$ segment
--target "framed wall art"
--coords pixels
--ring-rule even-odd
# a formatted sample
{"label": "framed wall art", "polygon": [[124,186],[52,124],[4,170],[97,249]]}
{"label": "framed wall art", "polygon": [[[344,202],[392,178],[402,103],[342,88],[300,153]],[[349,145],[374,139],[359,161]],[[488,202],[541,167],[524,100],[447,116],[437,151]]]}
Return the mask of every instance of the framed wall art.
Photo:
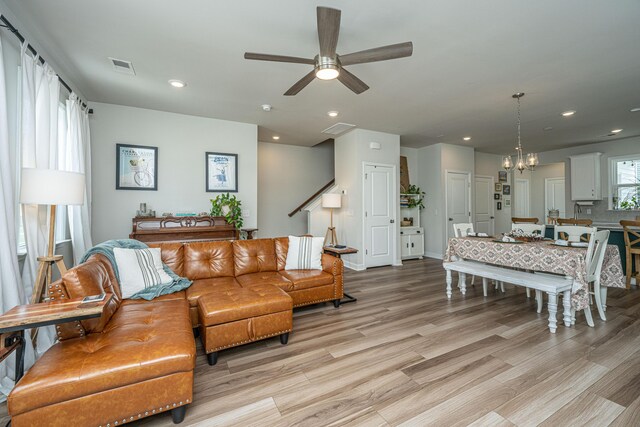
{"label": "framed wall art", "polygon": [[511,200],[506,198],[505,200],[504,198],[504,206],[507,207],[511,207]]}
{"label": "framed wall art", "polygon": [[505,184],[502,186],[503,190],[503,195],[510,195],[510,185],[506,184]]}
{"label": "framed wall art", "polygon": [[238,154],[206,152],[206,192],[238,192]]}
{"label": "framed wall art", "polygon": [[501,198],[501,194],[499,193],[494,193],[494,200],[500,200]]}
{"label": "framed wall art", "polygon": [[497,202],[497,210],[502,210],[502,202]]}
{"label": "framed wall art", "polygon": [[158,170],[158,147],[124,144],[116,144],[116,189],[127,190],[143,190],[156,191],[158,186],[157,174]]}
{"label": "framed wall art", "polygon": [[507,172],[505,171],[500,171],[498,172],[499,182],[507,182]]}
{"label": "framed wall art", "polygon": [[494,183],[494,191],[498,193],[501,193],[502,191],[502,184],[500,183]]}

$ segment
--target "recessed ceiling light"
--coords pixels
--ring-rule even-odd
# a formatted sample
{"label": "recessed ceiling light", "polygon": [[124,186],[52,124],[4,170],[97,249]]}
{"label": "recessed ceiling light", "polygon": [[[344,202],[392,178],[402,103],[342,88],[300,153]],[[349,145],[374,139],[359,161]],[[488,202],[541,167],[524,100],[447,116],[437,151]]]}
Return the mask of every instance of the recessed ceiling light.
{"label": "recessed ceiling light", "polygon": [[553,129],[553,127],[549,126],[542,129],[545,131],[549,131]]}
{"label": "recessed ceiling light", "polygon": [[615,134],[619,133],[624,129],[615,129],[611,131],[611,133]]}
{"label": "recessed ceiling light", "polygon": [[168,81],[170,85],[176,88],[182,88],[186,86],[186,83],[180,80],[174,79],[172,79]]}
{"label": "recessed ceiling light", "polygon": [[463,137],[464,142],[465,141],[467,141],[471,140],[471,137],[470,136],[465,136],[467,137]]}
{"label": "recessed ceiling light", "polygon": [[261,104],[261,109],[262,107],[263,111],[267,112],[271,111],[272,107],[270,104],[263,104],[262,106]]}
{"label": "recessed ceiling light", "polygon": [[573,110],[568,110],[570,111],[566,111],[562,113],[562,116],[567,117],[574,115],[577,112]]}
{"label": "recessed ceiling light", "polygon": [[274,140],[278,140],[281,138],[278,136],[272,136],[272,139]]}
{"label": "recessed ceiling light", "polygon": [[440,134],[435,137],[437,138],[441,138],[445,136],[444,134]]}
{"label": "recessed ceiling light", "polygon": [[640,112],[640,107],[636,107],[634,108],[633,108],[629,111],[632,112]]}
{"label": "recessed ceiling light", "polygon": [[330,111],[326,114],[328,114],[328,116],[333,117],[337,117],[338,115],[338,111]]}

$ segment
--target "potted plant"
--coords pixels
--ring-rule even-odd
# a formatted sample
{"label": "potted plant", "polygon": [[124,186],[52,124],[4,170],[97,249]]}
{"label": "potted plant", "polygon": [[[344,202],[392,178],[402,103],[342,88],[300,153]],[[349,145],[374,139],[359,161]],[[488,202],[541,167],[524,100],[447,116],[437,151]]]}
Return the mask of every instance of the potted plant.
{"label": "potted plant", "polygon": [[219,194],[215,199],[210,199],[212,205],[210,215],[213,216],[221,216],[225,218],[228,224],[232,225],[239,230],[243,224],[241,201],[237,200],[236,196],[228,193]]}
{"label": "potted plant", "polygon": [[408,189],[407,189],[405,194],[419,195],[416,197],[409,197],[407,201],[409,208],[417,207],[421,210],[425,208],[423,203],[425,194],[425,192],[421,191],[420,187],[413,185],[409,185]]}

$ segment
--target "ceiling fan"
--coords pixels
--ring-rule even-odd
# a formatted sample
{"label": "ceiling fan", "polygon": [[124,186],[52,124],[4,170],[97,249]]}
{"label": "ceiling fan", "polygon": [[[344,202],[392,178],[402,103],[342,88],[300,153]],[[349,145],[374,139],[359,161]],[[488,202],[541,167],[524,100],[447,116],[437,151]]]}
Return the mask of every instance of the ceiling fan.
{"label": "ceiling fan", "polygon": [[306,64],[313,65],[314,69],[297,82],[283,94],[287,96],[295,95],[316,78],[326,80],[337,79],[356,94],[360,94],[370,88],[364,82],[342,67],[350,65],[381,61],[411,56],[413,49],[412,42],[408,42],[369,49],[345,55],[337,55],[336,50],[340,28],[341,10],[325,7],[317,7],[317,22],[320,50],[320,54],[311,59],[296,57],[245,52],[244,59]]}

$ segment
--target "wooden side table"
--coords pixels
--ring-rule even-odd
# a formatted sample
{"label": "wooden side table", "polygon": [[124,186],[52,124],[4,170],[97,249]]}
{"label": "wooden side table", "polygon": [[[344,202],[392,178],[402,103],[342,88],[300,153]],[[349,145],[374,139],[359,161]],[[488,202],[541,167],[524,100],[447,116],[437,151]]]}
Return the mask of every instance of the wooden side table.
{"label": "wooden side table", "polygon": [[[357,249],[349,247],[341,248],[337,248],[330,246],[323,247],[324,253],[340,258],[344,255],[353,254],[357,253],[358,251]],[[343,292],[344,298],[340,300],[340,304],[351,303],[356,302],[358,298],[356,298],[345,292]]]}
{"label": "wooden side table", "polygon": [[38,327],[94,318],[101,316],[105,307],[113,297],[109,292],[102,301],[85,303],[80,298],[16,306],[0,316],[0,361],[5,360],[15,349],[16,353],[16,377],[15,382],[17,383],[24,373],[24,330]]}

